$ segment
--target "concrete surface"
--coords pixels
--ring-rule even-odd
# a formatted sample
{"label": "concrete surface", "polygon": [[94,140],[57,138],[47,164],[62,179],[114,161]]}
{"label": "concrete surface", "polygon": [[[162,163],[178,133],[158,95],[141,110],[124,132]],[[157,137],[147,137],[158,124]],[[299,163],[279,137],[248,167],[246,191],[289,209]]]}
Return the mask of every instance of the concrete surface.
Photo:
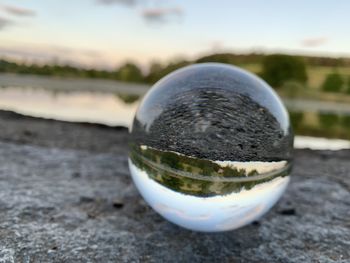
{"label": "concrete surface", "polygon": [[141,198],[132,183],[127,166],[127,130],[122,128],[111,128],[98,125],[76,124],[30,118],[6,112],[0,112],[0,262],[345,262],[350,262],[350,151],[323,151],[297,150],[291,183],[285,195],[272,211],[260,220],[236,231],[214,234],[203,234],[182,229],[164,220],[149,208]]}

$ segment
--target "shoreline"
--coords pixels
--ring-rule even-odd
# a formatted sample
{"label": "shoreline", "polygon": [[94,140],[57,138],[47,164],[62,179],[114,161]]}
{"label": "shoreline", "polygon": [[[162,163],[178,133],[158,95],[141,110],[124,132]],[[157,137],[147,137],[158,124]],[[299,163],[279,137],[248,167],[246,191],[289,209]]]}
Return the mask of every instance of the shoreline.
{"label": "shoreline", "polygon": [[10,111],[6,111],[0,110],[0,141],[9,142],[17,144],[26,144],[52,148],[79,150],[86,150],[96,152],[104,152],[127,153],[127,147],[126,142],[128,138],[128,129],[119,125],[114,127],[102,124],[90,123],[80,123],[41,118],[33,117],[24,115]]}
{"label": "shoreline", "polygon": [[[133,83],[127,82],[123,82],[114,80],[102,79],[93,79],[75,78],[51,76],[29,75],[20,75],[12,73],[0,73],[1,81],[0,87],[28,87],[36,89],[46,89],[52,91],[58,92],[81,91],[94,92],[117,93],[124,93],[142,96],[147,92],[151,85],[145,84]],[[96,86],[100,87],[96,91]]]}

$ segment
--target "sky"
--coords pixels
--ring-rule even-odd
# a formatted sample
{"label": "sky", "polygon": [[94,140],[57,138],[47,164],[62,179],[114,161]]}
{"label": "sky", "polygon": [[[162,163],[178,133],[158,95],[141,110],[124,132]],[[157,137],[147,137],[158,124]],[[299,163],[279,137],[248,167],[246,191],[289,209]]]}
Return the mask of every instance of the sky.
{"label": "sky", "polygon": [[0,0],[0,57],[32,62],[46,62],[67,63],[89,67],[113,68],[127,61],[133,61],[144,67],[154,61],[163,62],[183,58],[193,59],[202,55],[217,52],[232,52],[237,53],[260,52],[266,53],[281,52],[296,54],[304,54],[334,56],[350,56],[350,1],[342,0],[335,1],[325,0],[291,0],[287,1],[273,0],[268,1],[258,0],[71,0]]}

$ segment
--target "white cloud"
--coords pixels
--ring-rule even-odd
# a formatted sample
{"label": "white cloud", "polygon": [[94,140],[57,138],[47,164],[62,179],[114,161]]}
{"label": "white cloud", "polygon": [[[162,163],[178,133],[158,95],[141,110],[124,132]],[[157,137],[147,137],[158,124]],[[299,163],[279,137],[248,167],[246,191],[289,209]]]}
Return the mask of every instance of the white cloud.
{"label": "white cloud", "polygon": [[6,18],[0,17],[0,30],[4,29],[5,28],[13,23],[12,21]]}

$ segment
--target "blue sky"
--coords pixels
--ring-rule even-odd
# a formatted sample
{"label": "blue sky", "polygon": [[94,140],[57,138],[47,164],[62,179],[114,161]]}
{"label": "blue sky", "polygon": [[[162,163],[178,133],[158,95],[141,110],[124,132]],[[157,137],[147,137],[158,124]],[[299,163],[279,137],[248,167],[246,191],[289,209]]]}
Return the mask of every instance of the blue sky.
{"label": "blue sky", "polygon": [[0,57],[8,57],[28,61],[55,61],[102,67],[113,67],[127,60],[132,60],[142,65],[146,65],[151,61],[166,61],[178,58],[194,58],[210,52],[237,52],[242,53],[254,51],[270,53],[279,51],[291,53],[338,56],[350,56],[350,1],[342,0],[335,1],[325,0],[291,1],[233,0],[66,0],[0,0]]}

